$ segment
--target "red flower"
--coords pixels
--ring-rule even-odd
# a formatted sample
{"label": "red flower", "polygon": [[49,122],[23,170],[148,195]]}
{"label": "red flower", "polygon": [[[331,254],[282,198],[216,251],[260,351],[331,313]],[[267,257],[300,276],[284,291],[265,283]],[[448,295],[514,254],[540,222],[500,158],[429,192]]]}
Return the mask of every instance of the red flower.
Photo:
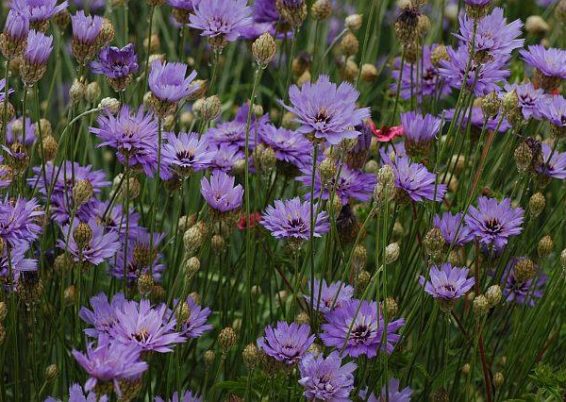
{"label": "red flower", "polygon": [[397,137],[403,136],[404,132],[402,126],[391,126],[393,127],[383,126],[381,129],[377,129],[374,122],[370,120],[369,123],[371,129],[373,133],[377,138],[377,142],[389,142]]}
{"label": "red flower", "polygon": [[258,212],[254,212],[250,214],[250,218],[248,220],[245,214],[242,214],[237,224],[238,229],[242,231],[248,228],[249,227],[253,228],[258,223],[262,220],[262,215]]}

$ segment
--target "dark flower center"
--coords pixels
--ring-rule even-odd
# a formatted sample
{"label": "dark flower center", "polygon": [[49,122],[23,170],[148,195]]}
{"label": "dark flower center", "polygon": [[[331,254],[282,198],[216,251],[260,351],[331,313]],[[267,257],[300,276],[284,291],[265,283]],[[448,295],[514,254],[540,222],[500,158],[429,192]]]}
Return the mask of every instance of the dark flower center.
{"label": "dark flower center", "polygon": [[322,109],[315,115],[314,119],[316,123],[323,123],[327,124],[330,120],[331,118],[326,110]]}
{"label": "dark flower center", "polygon": [[442,288],[449,292],[455,292],[455,288],[453,284],[446,284],[442,286]]}
{"label": "dark flower center", "polygon": [[184,150],[176,153],[176,157],[181,160],[184,160],[193,161],[195,155],[194,154],[191,150]]}
{"label": "dark flower center", "polygon": [[305,224],[304,221],[300,218],[294,218],[289,221],[289,225],[293,228],[300,230],[304,229]]}
{"label": "dark flower center", "polygon": [[134,334],[133,333],[134,340],[135,338],[138,342],[142,342],[146,341],[149,335],[148,331],[145,329],[142,330]]}
{"label": "dark flower center", "polygon": [[365,343],[368,339],[371,333],[371,328],[364,324],[362,324],[357,326],[352,330],[351,337],[356,343]]}
{"label": "dark flower center", "polygon": [[485,222],[485,227],[488,232],[493,235],[499,234],[502,230],[502,227],[500,222],[495,218],[492,218],[486,221]]}

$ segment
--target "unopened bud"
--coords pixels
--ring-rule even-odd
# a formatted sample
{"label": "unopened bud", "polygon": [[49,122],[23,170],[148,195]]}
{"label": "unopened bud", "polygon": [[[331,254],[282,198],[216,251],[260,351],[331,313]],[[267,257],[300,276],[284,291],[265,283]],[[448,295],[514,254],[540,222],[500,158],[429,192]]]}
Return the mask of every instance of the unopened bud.
{"label": "unopened bud", "polygon": [[212,235],[211,243],[212,249],[217,252],[222,252],[225,248],[226,243],[224,239],[221,235],[217,234],[216,233],[213,237]]}
{"label": "unopened bud", "polygon": [[65,289],[64,292],[64,300],[67,304],[71,305],[75,303],[77,299],[77,291],[75,285],[71,285]]}
{"label": "unopened bud", "polygon": [[76,182],[72,189],[73,199],[76,205],[79,206],[85,203],[90,200],[94,193],[93,187],[91,183],[88,179],[83,179]]}
{"label": "unopened bud", "polygon": [[69,91],[69,96],[71,100],[72,103],[78,103],[84,99],[85,99],[86,95],[86,87],[85,83],[76,79],[75,79]]}
{"label": "unopened bud", "polygon": [[117,99],[109,97],[106,97],[101,100],[98,106],[98,108],[112,114],[117,114],[120,108],[120,103]]}
{"label": "unopened bud", "polygon": [[525,22],[525,29],[529,34],[536,35],[543,35],[547,33],[550,29],[549,25],[541,16],[537,15],[532,15],[527,18]]}
{"label": "unopened bud", "polygon": [[362,65],[361,72],[361,77],[363,81],[368,82],[372,82],[376,80],[378,76],[378,71],[376,66],[372,64],[367,63]]}
{"label": "unopened bud", "polygon": [[398,260],[400,253],[400,248],[398,243],[391,243],[386,247],[385,252],[385,264],[389,265],[393,263]]}
{"label": "unopened bud", "polygon": [[45,370],[45,374],[44,372],[45,380],[47,383],[52,382],[57,378],[59,374],[59,370],[57,365],[55,364],[50,364]]}
{"label": "unopened bud", "polygon": [[154,280],[153,276],[149,273],[145,273],[141,275],[140,275],[138,279],[137,286],[138,284],[138,290],[141,295],[145,295],[149,294],[152,290],[155,283]]}
{"label": "unopened bud", "polygon": [[216,355],[214,351],[212,350],[208,350],[204,352],[203,359],[205,364],[205,368],[209,368],[213,366],[216,358]]}
{"label": "unopened bud", "polygon": [[501,105],[501,101],[499,97],[495,92],[491,92],[491,93],[485,96],[481,100],[481,108],[483,112],[484,116],[491,117],[496,115],[499,113]]}
{"label": "unopened bud", "polygon": [[184,267],[186,278],[189,280],[193,278],[200,269],[201,263],[200,265],[200,260],[196,257],[192,257],[185,261]]}
{"label": "unopened bud", "polygon": [[261,361],[262,354],[259,349],[255,343],[251,343],[246,346],[242,352],[242,358],[245,365],[248,370],[251,370],[258,366]]}
{"label": "unopened bud", "polygon": [[487,290],[485,294],[487,300],[491,307],[493,307],[497,305],[501,302],[502,297],[502,293],[501,289],[499,285],[491,285]]}
{"label": "unopened bud", "polygon": [[310,323],[310,318],[307,312],[300,312],[295,318],[295,322],[296,322],[300,324],[306,324]]}
{"label": "unopened bud", "polygon": [[473,309],[476,314],[480,316],[484,315],[488,312],[490,308],[490,304],[486,296],[482,295],[479,295],[474,298],[473,303]]}
{"label": "unopened bud", "polygon": [[371,280],[371,274],[367,271],[362,269],[356,277],[355,282],[355,288],[358,293],[362,293],[367,287],[369,284]]}
{"label": "unopened bud", "polygon": [[541,214],[545,207],[546,203],[546,202],[545,198],[543,194],[539,192],[537,192],[530,197],[528,207],[529,205],[529,211],[532,216],[536,218],[537,217]]}
{"label": "unopened bud", "polygon": [[529,170],[531,166],[533,158],[533,152],[529,146],[526,142],[521,142],[517,147],[514,152],[514,158],[519,172],[523,173]]}
{"label": "unopened bud", "polygon": [[317,20],[325,20],[332,15],[332,3],[328,0],[318,0],[313,4],[311,9],[313,17]]}
{"label": "unopened bud", "polygon": [[277,48],[276,43],[273,37],[270,33],[266,32],[260,36],[253,42],[252,47],[252,53],[257,63],[261,66],[267,66],[273,59],[275,55]]}
{"label": "unopened bud", "polygon": [[219,117],[221,110],[221,102],[218,96],[214,95],[204,99],[200,109],[200,113],[203,119],[207,121],[212,121]]}
{"label": "unopened bud", "polygon": [[554,243],[551,236],[547,235],[540,239],[540,240],[537,247],[537,252],[540,258],[543,258],[547,256],[552,252],[554,245]]}
{"label": "unopened bud", "polygon": [[398,314],[399,308],[397,302],[394,298],[390,297],[387,297],[384,302],[385,311],[386,311],[388,319],[389,318],[394,317]]}
{"label": "unopened bud", "polygon": [[498,388],[502,386],[504,382],[504,377],[502,373],[500,372],[496,372],[494,375],[493,379],[493,383],[496,388]]}
{"label": "unopened bud", "polygon": [[92,230],[88,224],[81,221],[76,227],[73,232],[73,238],[80,249],[84,249],[90,242],[92,238],[93,234]]}
{"label": "unopened bud", "polygon": [[327,186],[331,184],[337,173],[337,168],[335,160],[330,157],[326,157],[319,165],[319,172],[320,176],[323,186]]}
{"label": "unopened bud", "polygon": [[237,340],[237,335],[235,331],[232,327],[224,327],[220,332],[218,336],[218,342],[223,352],[227,352],[236,344]]}
{"label": "unopened bud", "polygon": [[51,135],[48,135],[41,139],[42,145],[43,158],[47,161],[51,161],[56,157],[58,149],[58,145],[59,145],[56,139]]}
{"label": "unopened bud", "polygon": [[342,53],[346,56],[351,56],[357,54],[359,50],[359,42],[356,36],[352,32],[348,32],[342,39],[340,43],[340,49]]}
{"label": "unopened bud", "polygon": [[357,31],[361,28],[363,20],[362,16],[359,14],[353,14],[348,16],[347,16],[345,20],[345,24],[346,28],[353,32]]}
{"label": "unopened bud", "polygon": [[92,103],[92,104],[96,102],[100,96],[101,94],[101,89],[99,85],[96,81],[92,81],[94,82],[89,83],[86,88],[86,98],[87,102]]}

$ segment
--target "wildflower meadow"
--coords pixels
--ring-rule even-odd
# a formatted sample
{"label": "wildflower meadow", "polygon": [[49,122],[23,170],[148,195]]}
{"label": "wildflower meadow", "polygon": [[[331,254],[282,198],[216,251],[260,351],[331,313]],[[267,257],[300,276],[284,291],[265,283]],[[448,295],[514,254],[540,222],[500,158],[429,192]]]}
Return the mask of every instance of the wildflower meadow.
{"label": "wildflower meadow", "polygon": [[459,402],[566,402],[566,0],[1,0],[0,17],[0,402],[202,402],[206,401]]}

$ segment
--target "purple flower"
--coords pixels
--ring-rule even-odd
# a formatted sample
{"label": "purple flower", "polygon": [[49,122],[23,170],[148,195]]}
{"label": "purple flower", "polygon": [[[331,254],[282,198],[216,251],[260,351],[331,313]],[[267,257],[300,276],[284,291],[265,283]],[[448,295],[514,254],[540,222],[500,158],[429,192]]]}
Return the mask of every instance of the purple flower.
{"label": "purple flower", "polygon": [[73,258],[74,262],[87,262],[93,265],[99,265],[105,260],[115,256],[119,249],[118,234],[114,232],[105,233],[103,226],[97,223],[95,219],[91,219],[88,223],[91,233],[90,240],[84,245],[78,244],[75,238],[75,231],[80,223],[75,219],[71,228],[68,224],[62,227],[63,236],[65,240],[61,239],[57,241],[57,246],[61,249],[67,251]]}
{"label": "purple flower", "polygon": [[174,331],[177,324],[176,320],[170,316],[170,312],[165,304],[152,308],[149,300],[141,300],[139,303],[134,301],[127,301],[117,308],[115,312],[116,318],[116,322],[111,331],[111,335],[119,341],[125,344],[135,346],[146,352],[154,351],[161,353],[171,352],[173,344],[178,343],[182,343],[186,341],[180,334]]}
{"label": "purple flower", "polygon": [[92,12],[97,12],[104,11],[104,10],[106,6],[106,0],[73,0],[73,3],[80,9],[87,9],[91,11]]}
{"label": "purple flower", "polygon": [[436,175],[428,171],[423,164],[411,162],[407,157],[401,157],[395,159],[392,165],[395,176],[395,187],[414,202],[420,202],[425,200],[434,201],[441,201],[446,191],[446,185],[442,184],[436,184]]}
{"label": "purple flower", "polygon": [[4,101],[8,96],[14,92],[14,90],[10,88],[6,85],[6,81],[7,80],[4,79],[0,80],[0,102],[4,102]]}
{"label": "purple flower", "polygon": [[449,247],[459,247],[463,246],[472,240],[473,240],[473,236],[464,221],[464,218],[462,213],[453,214],[449,212],[445,212],[441,215],[435,215],[433,221],[434,226],[440,229],[445,242]]}
{"label": "purple flower", "polygon": [[28,17],[23,13],[15,9],[11,9],[8,13],[5,24],[4,29],[4,34],[8,36],[11,41],[18,42],[26,39],[30,28],[30,22]]}
{"label": "purple flower", "polygon": [[83,330],[88,336],[97,338],[101,335],[105,335],[110,336],[111,331],[117,321],[116,310],[123,305],[127,301],[122,293],[118,293],[112,297],[111,303],[109,301],[107,296],[104,292],[90,298],[90,303],[92,310],[82,306],[79,312],[79,317],[84,321],[94,327]]}
{"label": "purple flower", "polygon": [[185,321],[181,323],[181,334],[187,338],[192,339],[198,338],[213,328],[213,326],[207,322],[208,319],[211,314],[210,308],[201,306],[196,303],[192,296],[186,297],[186,302],[189,308],[189,316]]}
{"label": "purple flower", "polygon": [[465,4],[474,7],[484,7],[489,5],[491,1],[492,0],[465,0]]}
{"label": "purple flower", "polygon": [[[513,50],[523,46],[524,39],[515,39],[521,35],[522,22],[518,19],[508,24],[502,8],[497,7],[493,9],[492,13],[487,15],[479,20],[472,19],[463,13],[460,17],[460,30],[459,34],[455,34],[468,49],[474,44],[474,51],[494,57],[510,55]],[[474,38],[474,29],[476,30],[475,39]],[[477,22],[477,28],[473,27]]]}
{"label": "purple flower", "polygon": [[307,82],[300,88],[294,85],[289,89],[289,97],[292,106],[282,106],[295,115],[297,121],[301,126],[297,129],[300,133],[312,135],[319,139],[325,139],[330,145],[335,145],[346,139],[356,138],[361,133],[352,128],[361,124],[363,120],[370,117],[369,108],[356,108],[356,102],[359,97],[359,93],[350,83],[342,83],[338,86],[330,81],[328,76],[322,74],[316,83]]}
{"label": "purple flower", "polygon": [[[466,46],[460,46],[456,51],[447,46],[447,51],[449,56],[449,60],[441,60],[439,71],[441,75],[452,88],[460,89],[464,86],[473,92],[477,96],[483,96],[493,92],[499,92],[499,84],[503,83],[510,73],[506,68],[508,56],[498,56],[482,63],[472,59],[468,71],[470,52]],[[466,76],[466,82],[463,81]]]}
{"label": "purple flower", "polygon": [[[394,59],[392,75],[396,82],[392,83],[390,89],[395,93],[399,85],[401,99],[409,99],[415,95],[419,100],[426,96],[432,96],[438,94],[440,98],[444,97],[450,93],[450,88],[447,84],[446,80],[441,76],[437,67],[432,64],[431,58],[431,54],[437,45],[430,46],[426,45],[422,47],[422,56],[415,64],[403,63],[401,71],[401,58]],[[417,76],[417,69],[419,73]]]}
{"label": "purple flower", "polygon": [[[35,142],[36,138],[35,126],[29,117],[25,119],[25,123],[22,118],[15,118],[8,123],[6,127],[6,143],[10,145],[16,142],[26,146],[30,146]],[[25,124],[25,139],[24,136],[24,124]]]}
{"label": "purple flower", "polygon": [[13,174],[12,175],[12,170],[8,165],[2,164],[3,160],[3,156],[0,156],[0,189],[6,188],[10,186],[12,182]]}
{"label": "purple flower", "polygon": [[177,9],[184,10],[191,12],[194,10],[194,6],[200,2],[200,0],[167,0],[167,4],[173,8]]}
{"label": "purple flower", "polygon": [[428,143],[434,139],[442,127],[442,120],[429,114],[422,114],[419,112],[412,111],[410,112],[402,113],[400,117],[402,127],[407,140],[417,144],[424,144]]}
{"label": "purple flower", "polygon": [[[105,395],[98,397],[96,392],[88,392],[85,394],[80,384],[73,384],[69,389],[69,397],[68,402],[108,402],[109,398]],[[63,402],[60,400],[52,397],[48,397],[44,402]]]}
{"label": "purple flower", "polygon": [[177,136],[173,133],[165,133],[166,142],[163,147],[162,153],[163,163],[181,176],[186,176],[194,171],[200,171],[206,169],[210,164],[215,154],[208,149],[208,145],[204,139],[200,139],[198,133],[181,133]]}
{"label": "purple flower", "polygon": [[[405,323],[404,318],[388,322],[386,330],[381,311],[378,311],[378,304],[374,301],[358,300],[354,299],[338,307],[325,315],[326,323],[322,324],[320,337],[326,346],[343,350],[346,355],[353,357],[365,355],[369,358],[376,357],[379,351],[391,354],[395,346],[400,339],[400,335],[396,333]],[[385,330],[385,344],[383,344],[384,330]]]}
{"label": "purple flower", "polygon": [[280,21],[280,15],[277,9],[276,4],[276,0],[256,0],[253,5],[253,17],[255,22],[260,23],[267,23],[274,24]]}
{"label": "purple flower", "polygon": [[198,91],[199,87],[192,84],[197,75],[196,71],[192,71],[188,76],[186,76],[188,65],[181,63],[169,63],[156,60],[152,63],[148,81],[151,92],[160,101],[172,103],[176,103]]}
{"label": "purple flower", "polygon": [[312,289],[309,290],[310,295],[305,295],[304,298],[310,306],[311,300],[314,300],[313,306],[314,310],[318,311],[324,314],[331,312],[333,310],[346,304],[352,300],[354,293],[354,288],[340,281],[328,284],[323,278],[314,282]]}
{"label": "purple flower", "polygon": [[[323,185],[318,169],[315,175],[315,189],[314,194],[315,198],[320,198],[324,200],[328,200],[332,189],[335,185],[335,193],[344,205],[351,198],[364,202],[371,199],[373,190],[377,181],[375,175],[362,172],[362,171],[350,169],[344,164],[339,170],[339,176],[336,181],[334,179],[327,185]],[[312,177],[312,166],[301,169],[304,174],[296,179],[301,182],[306,186],[310,186]],[[310,199],[310,188],[305,195],[306,199]]]}
{"label": "purple flower", "polygon": [[[162,255],[157,252],[160,243],[166,235],[159,233],[150,234],[144,227],[130,227],[130,235],[128,239],[122,238],[122,245],[121,249],[124,250],[126,240],[128,243],[127,255],[122,251],[117,254],[117,258],[110,263],[110,274],[116,278],[123,280],[126,279],[130,285],[135,284],[138,278],[143,274],[151,272],[153,279],[157,282],[161,281],[162,274],[166,268],[164,264],[160,263]],[[138,256],[145,256],[141,258]]]}
{"label": "purple flower", "polygon": [[119,342],[113,341],[107,337],[103,336],[98,338],[98,345],[95,347],[93,343],[89,343],[85,354],[76,350],[72,351],[73,356],[79,364],[90,376],[86,382],[84,387],[87,392],[93,390],[99,382],[104,383],[113,383],[116,394],[121,395],[118,381],[137,379],[142,373],[148,369],[148,364],[140,360],[141,349],[133,344],[126,345]]}
{"label": "purple flower", "polygon": [[106,47],[99,52],[98,60],[91,63],[91,68],[94,73],[99,74],[104,74],[107,78],[115,80],[129,77],[137,72],[139,68],[136,52],[133,44],[131,42],[122,48],[112,46],[110,47]]}
{"label": "purple flower", "polygon": [[483,196],[478,198],[478,207],[470,206],[468,213],[465,218],[466,223],[470,229],[471,233],[485,246],[495,246],[496,250],[503,248],[508,242],[509,237],[520,234],[522,230],[521,227],[524,217],[524,211],[520,207],[514,208],[511,205],[511,200],[507,198],[499,202],[494,198],[488,198]]}
{"label": "purple flower", "polygon": [[526,83],[524,84],[519,84],[505,85],[505,91],[508,93],[515,91],[519,102],[519,106],[521,109],[523,117],[526,119],[534,118],[539,120],[542,118],[541,111],[542,106],[547,99],[547,97],[542,89],[537,89],[530,83]]}
{"label": "purple flower", "polygon": [[536,171],[540,174],[561,180],[566,180],[566,152],[564,153],[555,150],[554,153],[550,146],[542,142],[542,154],[543,164],[536,167]]}
{"label": "purple flower", "polygon": [[545,274],[538,272],[534,277],[524,281],[517,280],[514,269],[515,265],[523,258],[521,257],[511,259],[505,269],[502,277],[503,285],[503,295],[507,301],[522,305],[527,305],[531,307],[535,305],[537,299],[540,299],[543,295],[548,278]]}
{"label": "purple flower", "polygon": [[42,66],[47,64],[50,55],[53,49],[52,42],[53,44],[53,38],[50,34],[49,36],[31,29],[28,35],[27,46],[24,52],[24,58],[25,62],[31,65],[37,65]]}
{"label": "purple flower", "polygon": [[40,23],[48,20],[68,7],[68,2],[64,0],[61,4],[57,5],[57,0],[12,0],[11,4],[11,8],[20,12],[27,16],[32,23]]}
{"label": "purple flower", "polygon": [[[203,398],[195,394],[194,394],[190,391],[185,391],[179,396],[178,392],[174,392],[171,398],[166,401],[168,402],[204,402]],[[156,397],[154,402],[166,402],[165,400],[160,397]]]}
{"label": "purple flower", "polygon": [[97,120],[99,128],[91,127],[90,132],[94,134],[103,141],[99,146],[110,146],[116,149],[118,158],[122,164],[123,163],[135,168],[141,167],[144,171],[146,175],[151,176],[152,172],[157,169],[157,146],[158,140],[157,136],[158,130],[157,122],[153,114],[145,112],[141,106],[136,113],[131,113],[129,106],[124,105],[116,116],[109,113],[100,115]]}
{"label": "purple flower", "polygon": [[368,395],[368,391],[364,390],[360,391],[359,395],[362,400],[369,402],[410,402],[413,391],[408,387],[400,389],[400,380],[393,378],[391,378],[386,386],[382,386],[381,392],[379,398],[372,393]]}
{"label": "purple flower", "polygon": [[424,277],[420,275],[419,283],[423,286],[426,293],[430,294],[433,298],[438,299],[442,302],[451,304],[463,296],[472,288],[475,283],[475,278],[468,278],[469,269],[465,268],[454,267],[448,263],[444,263],[440,267],[432,266],[429,271],[430,281],[426,281]]}
{"label": "purple flower", "polygon": [[0,238],[11,247],[16,247],[20,245],[29,245],[38,238],[43,228],[39,224],[39,220],[43,215],[43,211],[41,211],[39,205],[35,199],[27,200],[21,198],[13,199],[5,198],[4,200],[0,199]]}
{"label": "purple flower", "polygon": [[315,339],[315,335],[311,335],[309,324],[288,323],[280,320],[274,328],[268,325],[265,329],[265,336],[258,339],[257,344],[267,355],[287,365],[294,365],[304,356],[308,349],[313,343]]}
{"label": "purple flower", "polygon": [[194,14],[190,14],[190,27],[202,31],[201,35],[213,38],[217,38],[231,42],[236,40],[252,23],[251,12],[251,8],[247,6],[247,0],[209,0],[207,1],[202,1],[195,7]]}
{"label": "purple flower", "polygon": [[[268,206],[262,217],[261,223],[266,229],[270,231],[275,238],[292,238],[306,240],[310,239],[311,231],[311,210],[310,202],[301,202],[298,196],[292,199],[283,201],[279,200],[275,200],[275,206]],[[318,214],[316,218],[313,236],[320,237],[329,231],[328,214],[323,211]]]}
{"label": "purple flower", "polygon": [[303,167],[310,162],[312,148],[310,143],[303,134],[296,131],[290,130],[283,128],[276,128],[275,126],[267,124],[259,132],[261,140],[267,145],[274,150],[277,160],[291,164],[299,168]]}
{"label": "purple flower", "polygon": [[216,171],[211,174],[210,180],[205,177],[201,178],[201,193],[210,207],[215,211],[223,213],[232,211],[240,208],[243,199],[244,189],[240,184],[234,186],[234,178],[221,171]]}
{"label": "purple flower", "polygon": [[[487,130],[497,130],[501,133],[506,132],[511,126],[507,120],[499,114],[489,117],[486,121],[481,107],[472,107],[471,112],[461,113],[458,117],[458,124],[465,130],[470,123],[473,129],[474,128],[481,130],[485,122]],[[455,111],[454,109],[448,109],[443,112],[443,118],[450,122],[454,117]]]}
{"label": "purple flower", "polygon": [[357,367],[356,363],[350,362],[342,365],[342,360],[338,351],[334,351],[325,358],[322,354],[317,356],[309,353],[300,361],[299,366],[300,378],[299,383],[304,389],[303,394],[307,400],[312,401],[346,402],[350,401],[349,396],[354,387],[354,378],[353,373]]}
{"label": "purple flower", "polygon": [[[223,123],[215,127],[208,130],[205,136],[208,140],[210,144],[221,146],[221,145],[236,146],[240,149],[244,149],[245,145],[246,129],[246,122],[232,121],[230,122]],[[255,138],[250,128],[249,144],[249,148],[252,149],[255,147]]]}
{"label": "purple flower", "polygon": [[543,75],[549,77],[553,77],[562,79],[566,79],[566,50],[554,48],[547,49],[541,45],[530,45],[527,50],[521,50],[520,53],[524,61],[529,65],[535,68]]}
{"label": "purple flower", "polygon": [[541,102],[541,113],[543,117],[559,130],[566,131],[566,99],[560,95],[556,95],[548,98],[546,102]]}
{"label": "purple flower", "polygon": [[109,208],[110,201],[97,203],[93,216],[104,225],[106,231],[113,231],[119,234],[120,239],[124,239],[127,234],[130,240],[134,240],[140,229],[139,225],[140,215],[132,208],[130,208],[127,214],[128,218],[128,233],[126,233],[126,215],[124,212],[124,206],[118,204]]}
{"label": "purple flower", "polygon": [[[16,286],[19,282],[21,277],[27,273],[35,273],[38,268],[38,263],[35,259],[26,258],[25,255],[29,245],[21,243],[15,247],[11,248],[9,254],[6,246],[0,257],[0,277],[5,289],[13,291],[16,290]],[[9,287],[10,283],[14,286],[10,289]]]}
{"label": "purple flower", "polygon": [[218,170],[228,173],[233,169],[235,163],[239,160],[244,159],[244,153],[236,146],[225,144],[221,144],[219,145],[212,145],[211,149],[215,149],[213,157],[210,163],[210,167],[213,171]]}
{"label": "purple flower", "polygon": [[84,11],[80,10],[76,14],[71,16],[71,21],[73,33],[73,39],[84,45],[92,45],[96,42],[101,31],[104,19],[99,16],[87,16]]}

